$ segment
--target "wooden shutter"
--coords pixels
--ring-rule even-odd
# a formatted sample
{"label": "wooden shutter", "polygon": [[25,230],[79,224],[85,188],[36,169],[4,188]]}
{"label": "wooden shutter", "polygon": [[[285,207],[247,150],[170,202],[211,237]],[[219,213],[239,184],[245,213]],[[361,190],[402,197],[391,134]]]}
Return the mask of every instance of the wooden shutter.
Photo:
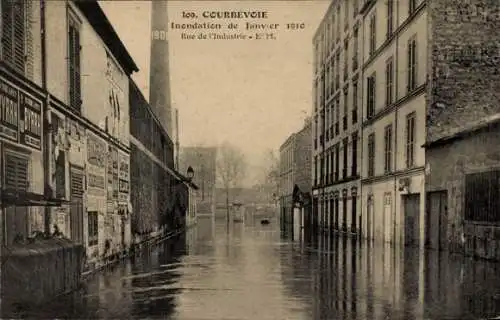
{"label": "wooden shutter", "polygon": [[80,109],[81,101],[81,93],[80,70],[80,36],[77,24],[70,20],[68,35],[68,39],[69,47],[68,51],[69,57],[69,82],[70,104],[73,108]]}
{"label": "wooden shutter", "polygon": [[23,1],[15,1],[13,4],[13,44],[14,42],[13,53],[14,55],[13,60],[14,68],[19,72],[24,74],[25,70],[25,7]]}
{"label": "wooden shutter", "polygon": [[2,36],[3,60],[7,62],[11,62],[13,57],[13,40],[12,36],[13,32],[13,7],[10,1],[2,1],[2,20],[3,22],[2,27],[3,31]]}
{"label": "wooden shutter", "polygon": [[20,191],[28,191],[28,159],[22,156],[9,153],[6,153],[5,158],[5,188],[12,189]]}
{"label": "wooden shutter", "polygon": [[[2,11],[3,31],[2,36],[3,58],[9,64],[18,72],[24,74],[25,70],[26,53],[25,49],[26,45],[26,36],[25,25],[27,16],[26,15],[26,2],[19,0],[11,0],[9,1],[2,1]],[[31,20],[31,14],[27,17]]]}
{"label": "wooden shutter", "polygon": [[25,1],[26,8],[25,21],[25,47],[26,45],[25,51],[26,75],[29,79],[33,78],[34,69],[33,36],[33,27],[32,29],[33,23],[33,1]]}
{"label": "wooden shutter", "polygon": [[70,186],[71,190],[70,193],[71,199],[78,198],[78,199],[83,198],[84,191],[83,186],[83,173],[75,170],[71,170]]}

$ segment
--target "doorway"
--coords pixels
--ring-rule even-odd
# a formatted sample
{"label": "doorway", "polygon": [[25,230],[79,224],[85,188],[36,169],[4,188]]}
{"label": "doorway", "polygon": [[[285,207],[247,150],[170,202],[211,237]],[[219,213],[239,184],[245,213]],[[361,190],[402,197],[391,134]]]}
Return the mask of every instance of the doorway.
{"label": "doorway", "polygon": [[439,250],[445,250],[446,246],[447,222],[447,191],[436,191],[427,193],[427,203],[426,218],[425,243],[426,247]]}
{"label": "doorway", "polygon": [[368,196],[367,205],[367,221],[366,225],[367,235],[367,239],[372,240],[373,238],[373,224],[372,220],[374,207],[373,198],[372,194],[371,196]]}
{"label": "doorway", "polygon": [[415,194],[403,195],[404,217],[404,244],[407,246],[419,246],[419,233],[420,229],[419,226],[420,198],[420,194]]}

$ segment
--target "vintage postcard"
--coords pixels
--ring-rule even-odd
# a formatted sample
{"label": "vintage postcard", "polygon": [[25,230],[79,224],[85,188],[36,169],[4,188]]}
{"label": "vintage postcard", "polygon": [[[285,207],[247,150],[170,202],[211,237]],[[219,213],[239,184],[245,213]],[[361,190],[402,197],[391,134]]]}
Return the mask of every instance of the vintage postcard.
{"label": "vintage postcard", "polygon": [[0,319],[162,319],[197,320],[249,319],[253,320],[500,319],[500,2],[495,0],[163,0],[144,1],[40,0],[2,0],[0,8]]}

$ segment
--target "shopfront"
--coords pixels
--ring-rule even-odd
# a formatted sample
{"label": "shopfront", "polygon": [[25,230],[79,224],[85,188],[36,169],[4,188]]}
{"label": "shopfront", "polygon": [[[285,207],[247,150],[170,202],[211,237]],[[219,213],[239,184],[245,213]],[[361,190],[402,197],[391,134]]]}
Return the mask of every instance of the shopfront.
{"label": "shopfront", "polygon": [[35,231],[43,231],[44,225],[43,221],[44,189],[42,154],[42,120],[43,100],[0,77],[0,149],[3,162],[3,170],[1,170],[2,184],[2,202],[4,226],[3,239],[8,246],[15,241],[23,241]]}

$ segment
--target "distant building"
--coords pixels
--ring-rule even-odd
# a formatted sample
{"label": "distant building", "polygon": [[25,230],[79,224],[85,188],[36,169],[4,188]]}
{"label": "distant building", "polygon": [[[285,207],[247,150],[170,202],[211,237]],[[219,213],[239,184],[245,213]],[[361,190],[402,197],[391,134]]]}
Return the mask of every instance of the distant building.
{"label": "distant building", "polygon": [[212,215],[215,211],[215,199],[216,195],[215,191],[216,179],[216,169],[217,147],[185,147],[180,149],[179,158],[179,171],[184,174],[191,165],[194,171],[193,183],[197,185],[199,189],[196,192],[197,206],[198,214],[208,214]]}
{"label": "distant building", "polygon": [[[295,185],[309,200],[312,189],[311,173],[312,129],[312,125],[310,119],[306,119],[303,129],[290,135],[284,143],[280,147],[279,152],[280,156],[279,163],[279,196],[280,214],[281,220],[284,225],[291,224],[302,224],[302,217],[306,218],[310,216],[310,207],[308,202],[301,216],[293,217],[295,203],[293,200],[293,192]],[[294,220],[300,219],[299,222]]]}

